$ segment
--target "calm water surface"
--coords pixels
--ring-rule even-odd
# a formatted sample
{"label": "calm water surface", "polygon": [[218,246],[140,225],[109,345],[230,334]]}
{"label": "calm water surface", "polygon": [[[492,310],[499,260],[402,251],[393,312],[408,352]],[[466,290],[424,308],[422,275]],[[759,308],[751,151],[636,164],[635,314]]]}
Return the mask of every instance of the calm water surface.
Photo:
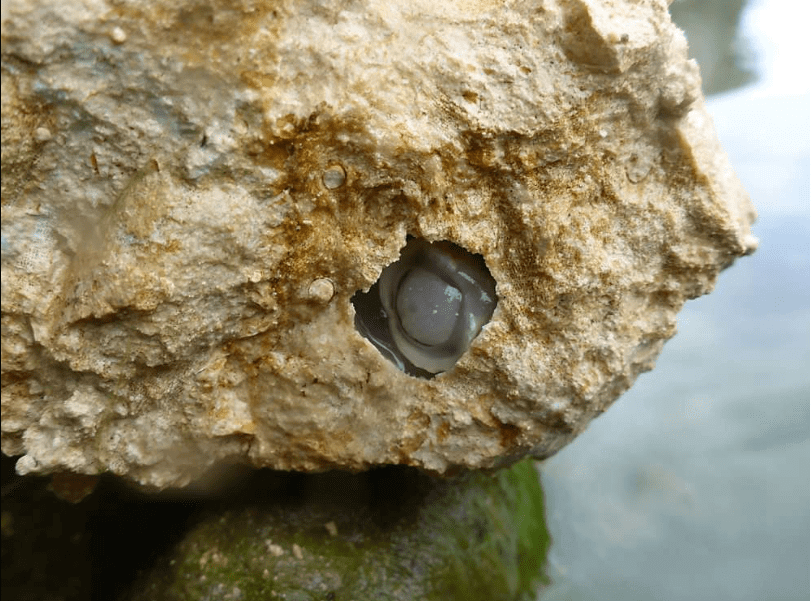
{"label": "calm water surface", "polygon": [[640,377],[633,388],[571,445],[541,466],[553,543],[550,554],[552,586],[539,593],[545,599],[810,599],[810,458],[809,203],[809,3],[789,0],[756,0],[749,2],[675,2],[672,7],[675,19],[686,30],[692,52],[703,68],[704,85],[720,138],[760,214],[753,233],[761,240],[759,250],[722,274],[712,295],[689,302],[679,316],[677,336],[667,343],[654,371]]}

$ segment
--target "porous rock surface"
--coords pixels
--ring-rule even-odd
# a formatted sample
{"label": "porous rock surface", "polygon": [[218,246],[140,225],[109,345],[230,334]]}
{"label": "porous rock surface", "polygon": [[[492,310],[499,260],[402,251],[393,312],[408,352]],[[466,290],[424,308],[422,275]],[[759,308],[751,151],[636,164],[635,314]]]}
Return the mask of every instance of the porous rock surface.
{"label": "porous rock surface", "polygon": [[[19,473],[110,471],[156,487],[185,484],[221,458],[304,471],[403,463],[444,474],[461,467],[495,467],[529,454],[546,458],[568,443],[654,363],[684,301],[711,291],[718,272],[757,245],[748,228],[756,215],[718,143],[701,95],[699,73],[663,1],[540,0],[535,2],[339,1],[11,0],[2,7],[2,451],[19,458]],[[483,257],[497,285],[498,304],[492,318],[453,369],[429,380],[403,374],[355,329],[351,296],[372,286],[409,236],[450,241]]]}

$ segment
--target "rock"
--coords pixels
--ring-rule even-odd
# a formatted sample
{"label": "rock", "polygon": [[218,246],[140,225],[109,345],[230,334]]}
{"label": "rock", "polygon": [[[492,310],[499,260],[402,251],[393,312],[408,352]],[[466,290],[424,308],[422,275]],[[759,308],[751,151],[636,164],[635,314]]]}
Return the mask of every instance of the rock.
{"label": "rock", "polygon": [[472,472],[450,479],[427,476],[414,469],[389,467],[356,475],[336,472],[305,477],[301,492],[292,499],[241,501],[208,512],[130,590],[126,599],[373,600],[466,599],[535,599],[542,583],[549,537],[544,523],[543,500],[537,472],[532,462],[524,461],[493,476]]}
{"label": "rock", "polygon": [[[719,146],[701,96],[698,70],[663,1],[601,3],[590,0],[567,0],[512,4],[481,2],[197,2],[73,0],[54,5],[20,0],[3,3],[2,22],[2,451],[19,456],[18,473],[115,473],[152,487],[183,485],[223,458],[286,470],[360,469],[397,462],[448,475],[461,467],[494,468],[528,455],[544,459],[569,442],[633,383],[638,373],[651,369],[685,301],[712,290],[718,272],[757,246],[749,230],[755,212]],[[404,373],[356,328],[355,294],[369,290],[406,245],[407,237],[452,243],[483,262],[496,287],[497,307],[472,344],[452,367],[440,373]]]}

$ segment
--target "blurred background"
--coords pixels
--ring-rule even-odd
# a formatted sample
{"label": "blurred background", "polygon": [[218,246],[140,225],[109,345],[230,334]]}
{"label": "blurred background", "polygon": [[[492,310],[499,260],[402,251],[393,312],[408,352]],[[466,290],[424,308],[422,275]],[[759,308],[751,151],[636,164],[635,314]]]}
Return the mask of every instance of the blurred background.
{"label": "blurred background", "polygon": [[810,342],[809,319],[810,130],[809,3],[799,0],[675,0],[670,8],[675,22],[685,30],[691,53],[701,67],[704,89],[721,141],[760,214],[753,231],[760,240],[759,250],[722,273],[714,293],[688,303],[678,318],[678,335],[667,343],[654,371],[640,377],[635,385],[569,447],[541,465],[552,544],[548,571],[553,585],[538,593],[544,599],[810,599]]}

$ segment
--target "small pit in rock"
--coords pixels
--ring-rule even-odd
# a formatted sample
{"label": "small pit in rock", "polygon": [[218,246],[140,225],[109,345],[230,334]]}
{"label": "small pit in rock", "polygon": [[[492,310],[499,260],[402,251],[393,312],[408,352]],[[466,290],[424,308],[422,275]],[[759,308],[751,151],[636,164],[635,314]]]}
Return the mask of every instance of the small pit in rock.
{"label": "small pit in rock", "polygon": [[484,325],[490,320],[497,303],[496,284],[481,255],[474,254],[449,241],[429,242],[423,239],[410,237],[401,252],[400,258],[384,269],[378,281],[366,292],[358,291],[351,299],[356,313],[355,322],[357,330],[402,371],[413,376],[429,378],[451,369],[467,350]]}

